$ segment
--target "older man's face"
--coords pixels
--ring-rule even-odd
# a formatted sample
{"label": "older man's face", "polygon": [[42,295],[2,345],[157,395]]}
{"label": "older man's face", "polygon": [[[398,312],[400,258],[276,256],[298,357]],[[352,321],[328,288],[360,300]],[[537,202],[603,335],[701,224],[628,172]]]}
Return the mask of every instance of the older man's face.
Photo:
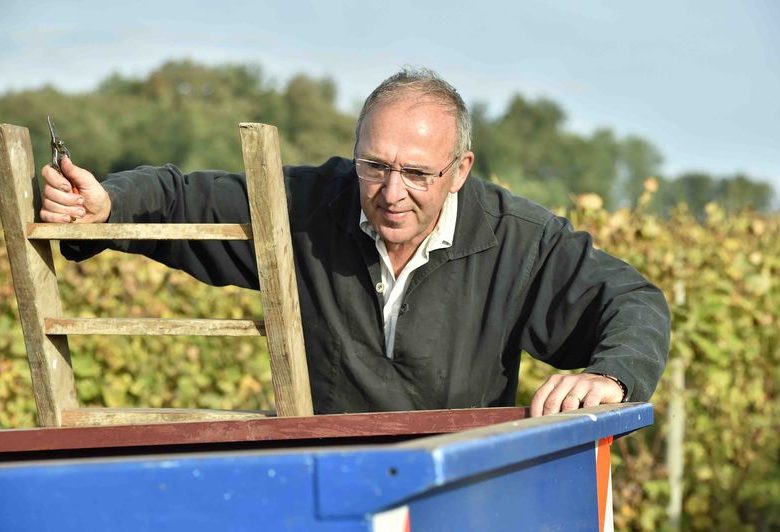
{"label": "older man's face", "polygon": [[[421,169],[429,173],[438,173],[453,159],[456,134],[455,118],[439,102],[413,94],[400,100],[380,104],[366,116],[362,125],[356,150],[356,157],[381,162],[396,168],[400,167]],[[384,241],[389,251],[401,248],[415,249],[435,227],[444,202],[448,193],[457,191],[462,187],[473,160],[473,154],[467,152],[445,175],[437,179],[424,191],[407,188],[398,172],[391,172],[383,184],[360,181],[360,195],[361,205],[368,219]]]}

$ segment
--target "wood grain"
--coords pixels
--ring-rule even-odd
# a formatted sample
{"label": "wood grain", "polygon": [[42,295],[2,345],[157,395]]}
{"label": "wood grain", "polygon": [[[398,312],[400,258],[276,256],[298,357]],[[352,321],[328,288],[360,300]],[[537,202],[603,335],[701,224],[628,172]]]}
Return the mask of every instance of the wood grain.
{"label": "wood grain", "polygon": [[28,241],[25,233],[27,224],[33,223],[40,200],[40,193],[35,174],[30,137],[27,128],[0,123],[0,219],[2,223],[30,368],[39,421],[43,426],[59,426],[61,422],[60,414],[61,410],[76,408],[77,402],[67,340],[64,336],[48,337],[44,331],[44,316],[60,317],[62,310],[52,258],[51,243]]}
{"label": "wood grain", "polygon": [[216,450],[224,443],[273,442],[274,446],[284,446],[286,442],[306,442],[314,445],[323,439],[331,440],[391,436],[416,436],[451,433],[498,423],[523,419],[530,416],[526,407],[501,407],[472,409],[325,415],[229,421],[176,423],[75,428],[41,428],[0,430],[0,461],[5,453],[49,453],[53,451],[82,449],[116,449],[139,448],[143,452],[155,452],[155,447],[175,446],[179,449],[188,446],[202,450],[204,444],[214,445],[209,449]]}
{"label": "wood grain", "polygon": [[277,413],[281,416],[305,416],[313,413],[294,265],[293,261],[286,196],[277,131],[275,127],[263,124],[241,123],[239,127],[246,175],[251,219],[259,277],[265,315],[265,324],[271,362],[272,376]]}
{"label": "wood grain", "polygon": [[268,413],[206,409],[143,408],[80,408],[62,411],[62,427],[77,427],[111,425],[143,425],[163,423],[200,422],[210,422],[232,420],[239,420],[262,419],[267,417]]}
{"label": "wood grain", "polygon": [[171,335],[210,336],[263,336],[265,332],[264,321],[233,319],[172,319],[150,318],[44,318],[45,334],[54,335],[144,335],[148,336]]}
{"label": "wood grain", "polygon": [[121,224],[39,223],[29,223],[26,229],[28,239],[63,240],[219,240],[252,240],[251,224]]}

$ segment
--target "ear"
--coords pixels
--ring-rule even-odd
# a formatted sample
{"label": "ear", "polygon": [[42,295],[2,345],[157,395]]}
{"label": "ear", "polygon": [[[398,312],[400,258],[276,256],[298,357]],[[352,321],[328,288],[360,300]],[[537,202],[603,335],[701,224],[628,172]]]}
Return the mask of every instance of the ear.
{"label": "ear", "polygon": [[464,184],[474,163],[474,153],[470,151],[466,151],[461,157],[459,162],[455,170],[456,173],[449,191],[452,193],[459,191]]}

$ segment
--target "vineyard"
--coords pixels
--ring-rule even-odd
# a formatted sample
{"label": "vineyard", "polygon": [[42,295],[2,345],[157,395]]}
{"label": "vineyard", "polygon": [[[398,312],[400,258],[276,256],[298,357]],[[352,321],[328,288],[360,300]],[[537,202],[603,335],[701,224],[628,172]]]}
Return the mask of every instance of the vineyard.
{"label": "vineyard", "polygon": [[[697,530],[766,530],[780,527],[780,318],[780,217],[749,213],[731,214],[714,204],[707,205],[705,219],[699,220],[681,205],[666,219],[649,212],[655,182],[649,180],[635,210],[606,211],[597,195],[582,194],[567,215],[576,227],[592,232],[598,246],[626,260],[664,289],[673,313],[673,332],[670,359],[683,367],[685,383],[682,391],[673,385],[667,371],[653,399],[657,420],[653,427],[617,441],[613,463],[615,529],[657,530],[666,526],[670,492],[667,467],[670,404],[676,401],[684,409],[685,423],[682,527]],[[269,364],[264,340],[240,338],[92,337],[71,337],[70,345],[80,401],[89,406],[196,407],[230,409],[267,409],[273,406]],[[144,259],[107,252],[82,264],[69,263],[56,254],[65,316],[127,316],[245,318],[262,316],[259,294],[249,290],[204,286],[181,272],[170,270]],[[23,427],[36,425],[34,401],[5,248],[0,235],[0,428]],[[552,369],[525,356],[518,402],[527,405],[534,390]]]}

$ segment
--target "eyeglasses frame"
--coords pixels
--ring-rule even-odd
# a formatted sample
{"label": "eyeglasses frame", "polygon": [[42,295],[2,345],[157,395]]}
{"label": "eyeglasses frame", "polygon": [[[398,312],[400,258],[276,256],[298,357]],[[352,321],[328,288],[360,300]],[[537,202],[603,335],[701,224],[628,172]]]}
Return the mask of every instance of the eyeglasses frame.
{"label": "eyeglasses frame", "polygon": [[425,176],[425,188],[420,188],[419,185],[411,183],[404,175],[404,172],[410,170],[403,167],[396,168],[384,162],[363,158],[353,158],[353,164],[355,165],[357,174],[357,166],[358,161],[373,164],[378,164],[384,166],[383,172],[383,176],[381,180],[368,179],[358,174],[359,179],[372,183],[384,183],[392,171],[397,171],[406,187],[416,190],[423,191],[427,191],[430,186],[434,183],[436,179],[443,177],[461,157],[460,153],[454,157],[442,170],[437,173],[420,173],[420,176]]}

